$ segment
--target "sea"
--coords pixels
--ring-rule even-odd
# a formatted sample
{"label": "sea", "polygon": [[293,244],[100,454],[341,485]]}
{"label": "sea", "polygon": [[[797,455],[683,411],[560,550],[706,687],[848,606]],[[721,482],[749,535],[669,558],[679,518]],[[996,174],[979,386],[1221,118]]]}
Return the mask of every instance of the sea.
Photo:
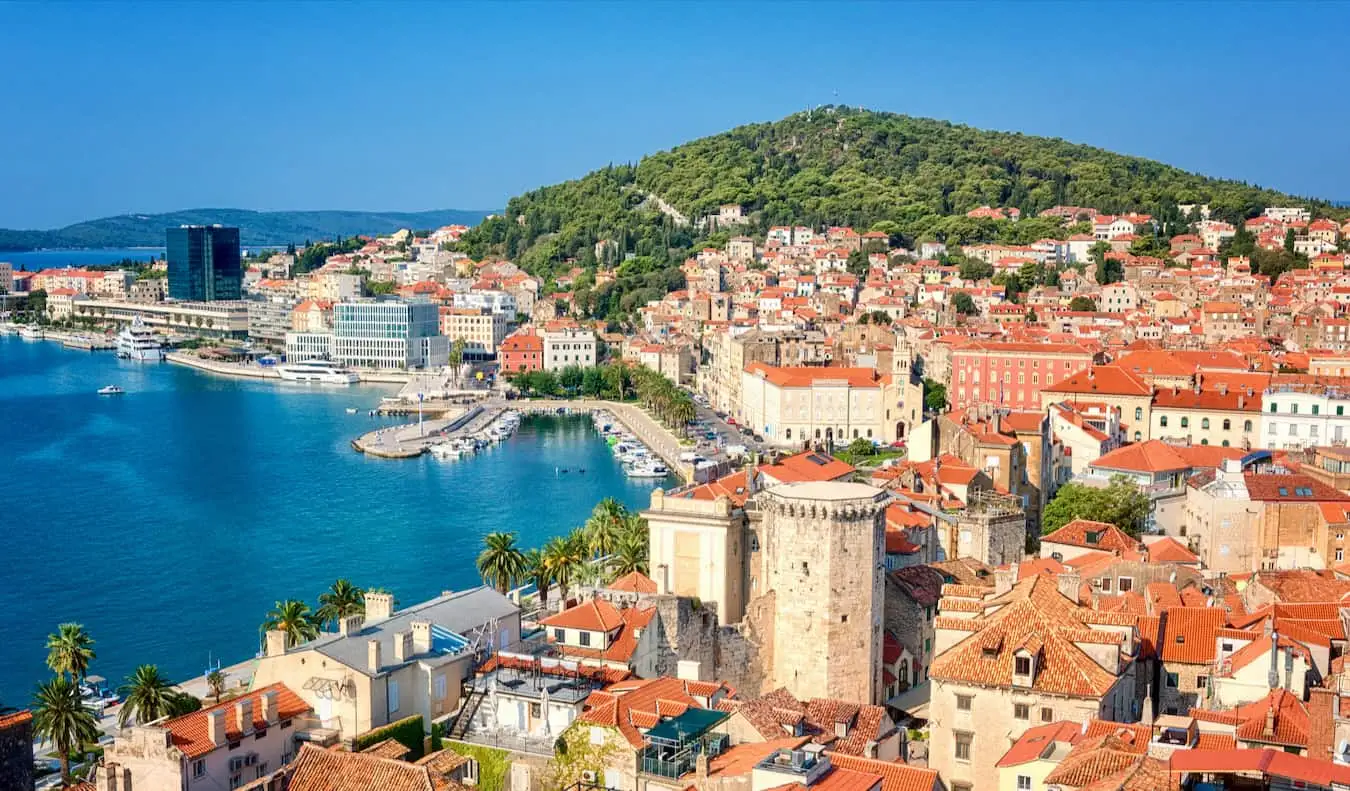
{"label": "sea", "polygon": [[[226,665],[252,657],[258,649],[260,623],[276,601],[297,597],[312,603],[339,576],[363,586],[389,588],[403,605],[481,583],[474,564],[486,533],[513,530],[531,548],[582,523],[598,501],[610,495],[635,508],[646,506],[652,489],[670,481],[630,481],[586,417],[528,418],[514,437],[469,459],[447,463],[428,457],[398,461],[369,458],[351,450],[352,437],[393,421],[367,415],[391,387],[306,385],[227,378],[171,364],[119,361],[112,353],[72,351],[54,342],[0,337],[0,704],[25,705],[45,671],[44,638],[63,622],[82,622],[97,643],[92,672],[117,684],[139,664],[155,664],[174,681],[199,676],[218,660]],[[125,389],[124,396],[98,396],[95,390],[112,383]]]}
{"label": "sea", "polygon": [[[76,267],[109,265],[124,260],[148,262],[165,257],[165,247],[135,247],[131,248],[64,249],[47,249],[21,252],[0,250],[0,263],[10,263],[16,271],[20,270],[35,271],[47,268]],[[259,247],[243,247],[242,251],[244,255],[281,248]]]}

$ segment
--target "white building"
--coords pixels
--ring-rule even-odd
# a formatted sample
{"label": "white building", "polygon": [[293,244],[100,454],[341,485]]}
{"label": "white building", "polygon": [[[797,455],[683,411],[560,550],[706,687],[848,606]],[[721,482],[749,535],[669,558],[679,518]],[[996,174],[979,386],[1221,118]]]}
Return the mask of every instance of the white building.
{"label": "white building", "polygon": [[453,297],[453,307],[457,309],[470,309],[477,310],[484,309],[514,317],[517,313],[517,301],[515,296],[509,292],[497,290],[475,290],[462,293],[455,293]]}
{"label": "white building", "polygon": [[544,370],[558,370],[571,366],[589,367],[597,364],[597,342],[593,330],[574,326],[551,329],[546,329],[542,334],[544,349]]}
{"label": "white building", "polygon": [[339,303],[334,309],[333,359],[353,367],[402,370],[444,366],[448,360],[448,339],[441,333],[438,306],[428,301],[363,300]]}
{"label": "white building", "polygon": [[781,446],[800,447],[806,442],[834,442],[842,447],[857,438],[891,443],[895,438],[895,422],[899,420],[899,410],[887,410],[886,383],[873,369],[812,367],[783,368],[752,362],[741,375],[741,399],[736,411],[742,423],[762,435],[767,442]]}
{"label": "white building", "polygon": [[157,303],[148,303],[98,299],[80,299],[73,303],[74,316],[102,322],[107,321],[130,323],[139,316],[150,328],[171,330],[189,334],[241,337],[247,334],[249,326],[249,302],[221,300],[205,302],[176,301]]}
{"label": "white building", "polygon": [[1267,389],[1263,392],[1259,446],[1274,449],[1299,449],[1340,443],[1350,439],[1350,391],[1333,386],[1313,384],[1278,384]]}
{"label": "white building", "polygon": [[1309,209],[1301,207],[1266,207],[1262,215],[1283,223],[1301,222],[1306,223],[1311,220],[1311,213]]}
{"label": "white building", "polygon": [[450,308],[442,310],[442,331],[452,345],[456,339],[463,339],[465,343],[465,357],[471,359],[480,359],[495,356],[498,347],[508,332],[508,316],[514,317],[514,313],[495,312],[487,308]]}
{"label": "white building", "polygon": [[331,359],[333,352],[333,334],[324,332],[287,332],[285,336],[285,347],[286,359],[291,362],[296,362],[313,359]]}

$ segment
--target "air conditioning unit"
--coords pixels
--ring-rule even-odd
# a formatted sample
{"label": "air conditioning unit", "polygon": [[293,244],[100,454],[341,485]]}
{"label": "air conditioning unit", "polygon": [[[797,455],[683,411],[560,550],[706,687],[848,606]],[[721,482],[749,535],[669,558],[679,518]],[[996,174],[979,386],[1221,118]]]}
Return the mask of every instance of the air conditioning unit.
{"label": "air conditioning unit", "polygon": [[581,778],[583,782],[590,783],[595,783],[597,779],[597,773],[592,770],[586,770],[582,772]]}

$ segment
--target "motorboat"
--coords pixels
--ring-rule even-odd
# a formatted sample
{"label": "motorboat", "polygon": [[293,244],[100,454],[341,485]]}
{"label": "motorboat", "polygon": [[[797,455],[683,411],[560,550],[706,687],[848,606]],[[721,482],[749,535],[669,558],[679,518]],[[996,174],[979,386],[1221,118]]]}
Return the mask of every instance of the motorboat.
{"label": "motorboat", "polygon": [[163,361],[165,352],[162,345],[156,336],[144,323],[139,315],[134,318],[131,324],[121,330],[116,337],[116,354],[118,358],[140,361]]}
{"label": "motorboat", "polygon": [[357,383],[359,379],[358,375],[346,368],[332,361],[317,359],[289,362],[276,366],[278,373],[283,380],[289,381],[347,385]]}
{"label": "motorboat", "polygon": [[45,332],[41,327],[35,326],[24,326],[19,331],[20,337],[26,340],[43,340],[45,337]]}
{"label": "motorboat", "polygon": [[358,408],[350,407],[345,410],[346,414],[352,415],[357,414],[358,410],[356,409]]}
{"label": "motorboat", "polygon": [[664,478],[670,473],[665,464],[655,459],[649,459],[641,462],[630,465],[625,470],[625,474],[631,478]]}
{"label": "motorboat", "polygon": [[102,395],[120,395],[124,393],[124,390],[118,386],[114,385],[108,385],[97,390],[97,394]]}
{"label": "motorboat", "polygon": [[86,707],[93,710],[96,715],[101,715],[106,708],[121,702],[120,696],[110,689],[105,679],[96,675],[86,677],[78,686],[82,702]]}

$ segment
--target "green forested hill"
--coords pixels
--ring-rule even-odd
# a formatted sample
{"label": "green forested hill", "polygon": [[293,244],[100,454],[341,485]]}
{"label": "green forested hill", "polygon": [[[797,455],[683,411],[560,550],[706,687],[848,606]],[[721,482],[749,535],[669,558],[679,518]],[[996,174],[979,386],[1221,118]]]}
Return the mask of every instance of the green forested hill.
{"label": "green forested hill", "polygon": [[[1207,178],[1156,162],[1055,139],[976,129],[936,120],[844,108],[822,108],[769,123],[747,125],[646,157],[636,165],[610,166],[573,181],[538,189],[510,200],[503,218],[487,221],[464,240],[463,249],[475,256],[492,253],[519,259],[527,269],[546,276],[568,257],[593,264],[595,242],[612,239],[623,252],[640,256],[626,274],[641,280],[617,285],[618,290],[659,290],[666,268],[678,262],[701,237],[701,230],[655,209],[654,195],[687,218],[696,218],[725,203],[740,203],[753,215],[749,233],[761,233],[774,224],[850,225],[859,230],[883,230],[903,244],[930,238],[959,243],[992,240],[1023,242],[1061,231],[1057,222],[1032,219],[1041,210],[1059,204],[1090,206],[1106,212],[1142,211],[1166,220],[1177,218],[1176,203],[1208,202],[1218,217],[1235,221],[1259,213],[1263,206],[1290,203],[1326,205],[1233,181]],[[966,218],[966,211],[983,205],[1018,207],[1026,219],[1016,224]]]}
{"label": "green forested hill", "polygon": [[363,234],[388,234],[403,228],[415,230],[433,228],[449,224],[475,225],[487,215],[487,211],[441,210],[418,212],[309,211],[261,212],[237,209],[192,209],[172,213],[123,215],[88,221],[53,230],[0,230],[0,250],[20,250],[42,248],[77,248],[162,246],[165,242],[165,229],[184,224],[218,224],[240,227],[243,245],[281,245]]}

